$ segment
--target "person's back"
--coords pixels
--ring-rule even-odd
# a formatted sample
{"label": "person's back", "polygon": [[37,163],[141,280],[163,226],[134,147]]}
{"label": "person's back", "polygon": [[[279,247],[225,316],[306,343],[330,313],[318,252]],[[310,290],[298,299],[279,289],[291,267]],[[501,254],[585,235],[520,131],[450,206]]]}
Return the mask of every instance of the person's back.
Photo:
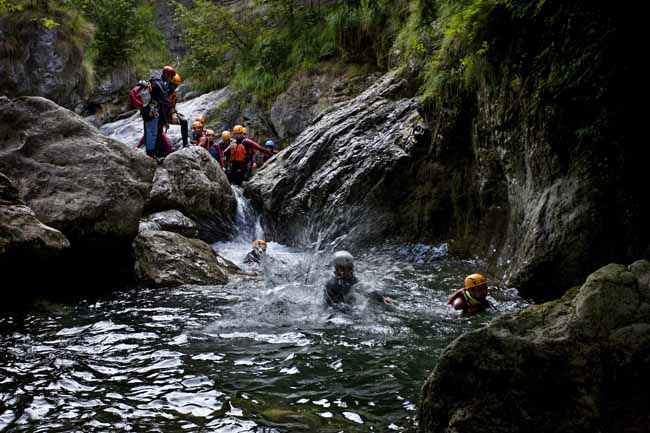
{"label": "person's back", "polygon": [[379,290],[373,290],[369,291],[357,290],[358,280],[354,274],[354,260],[352,255],[346,251],[336,251],[333,256],[333,261],[335,268],[335,275],[326,282],[324,293],[325,302],[330,306],[350,305],[354,303],[356,292],[361,291],[368,299],[385,304],[392,304],[394,300],[386,296]]}

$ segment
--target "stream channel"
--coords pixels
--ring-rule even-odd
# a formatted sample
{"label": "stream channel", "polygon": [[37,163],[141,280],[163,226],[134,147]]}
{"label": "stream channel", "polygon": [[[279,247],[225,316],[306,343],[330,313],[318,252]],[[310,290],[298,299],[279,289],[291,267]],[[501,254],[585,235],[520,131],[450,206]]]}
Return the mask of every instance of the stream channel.
{"label": "stream channel", "polygon": [[489,298],[494,308],[474,319],[463,318],[446,306],[447,296],[462,284],[465,275],[481,270],[480,262],[455,260],[446,256],[446,245],[388,245],[357,252],[355,273],[364,285],[382,289],[398,303],[389,308],[361,300],[348,315],[324,307],[322,287],[333,271],[328,259],[335,246],[317,243],[294,249],[270,241],[268,252],[272,259],[259,266],[242,264],[253,238],[263,236],[258,221],[238,190],[240,232],[232,242],[214,244],[214,249],[239,265],[248,274],[231,278],[226,286],[187,286],[159,289],[124,289],[98,298],[78,300],[70,304],[41,303],[28,310],[0,316],[0,432],[357,432],[416,431],[416,408],[420,388],[447,344],[463,333],[479,327],[496,316],[518,310],[525,304],[509,290],[493,290]]}

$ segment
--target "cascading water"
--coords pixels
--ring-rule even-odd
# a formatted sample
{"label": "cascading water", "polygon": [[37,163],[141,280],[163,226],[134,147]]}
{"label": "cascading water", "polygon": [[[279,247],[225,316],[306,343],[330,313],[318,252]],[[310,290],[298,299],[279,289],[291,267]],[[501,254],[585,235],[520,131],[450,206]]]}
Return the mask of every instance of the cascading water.
{"label": "cascading water", "polygon": [[447,259],[445,246],[386,246],[357,252],[355,272],[365,286],[383,290],[398,301],[391,309],[362,300],[346,315],[324,306],[322,289],[332,270],[327,261],[334,246],[321,241],[304,248],[290,248],[270,241],[267,259],[260,265],[246,265],[242,261],[254,238],[264,238],[258,218],[238,188],[234,188],[238,204],[236,237],[231,241],[214,245],[215,250],[242,266],[244,273],[225,286],[121,291],[97,300],[84,300],[72,306],[40,304],[29,311],[0,318],[0,431],[19,432],[313,432],[415,431],[415,409],[419,389],[445,346],[455,337],[521,305],[508,291],[494,291],[491,298],[495,308],[474,319],[460,318],[446,307],[446,297],[461,284],[464,276],[481,268],[480,263]]}

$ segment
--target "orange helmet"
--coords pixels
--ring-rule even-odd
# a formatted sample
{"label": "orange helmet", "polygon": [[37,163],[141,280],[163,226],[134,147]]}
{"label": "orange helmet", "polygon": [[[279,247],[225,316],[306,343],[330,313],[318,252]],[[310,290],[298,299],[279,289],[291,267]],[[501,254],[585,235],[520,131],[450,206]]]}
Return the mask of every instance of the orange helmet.
{"label": "orange helmet", "polygon": [[203,124],[198,121],[196,121],[192,123],[191,128],[194,129],[198,129],[203,128]]}
{"label": "orange helmet", "polygon": [[470,289],[476,287],[486,284],[487,284],[487,280],[483,275],[479,274],[473,274],[468,276],[467,276],[464,281],[466,289]]}
{"label": "orange helmet", "polygon": [[264,250],[266,250],[267,245],[266,241],[262,240],[255,240],[253,243],[253,248],[261,248]]}
{"label": "orange helmet", "polygon": [[246,127],[242,127],[242,131],[241,133],[245,136],[247,135],[247,131]]}
{"label": "orange helmet", "polygon": [[230,140],[231,139],[230,132],[226,130],[227,131],[223,131],[221,135],[223,141],[226,142]]}
{"label": "orange helmet", "polygon": [[200,123],[202,125],[206,124],[205,123],[205,117],[203,116],[199,116],[195,118],[195,121]]}
{"label": "orange helmet", "polygon": [[243,132],[244,128],[240,125],[235,125],[233,129],[233,134],[237,135],[238,134],[243,134]]}
{"label": "orange helmet", "polygon": [[178,86],[180,85],[182,81],[180,76],[177,72],[172,79],[171,82],[173,85]]}

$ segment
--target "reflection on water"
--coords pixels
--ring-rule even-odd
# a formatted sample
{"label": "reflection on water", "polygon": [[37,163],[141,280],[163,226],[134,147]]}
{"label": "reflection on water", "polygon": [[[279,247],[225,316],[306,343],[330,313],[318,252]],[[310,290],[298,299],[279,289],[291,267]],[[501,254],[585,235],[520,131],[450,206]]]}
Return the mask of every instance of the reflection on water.
{"label": "reflection on water", "polygon": [[[476,319],[462,319],[445,306],[447,296],[462,283],[464,275],[476,271],[477,263],[443,260],[423,261],[423,249],[390,248],[367,251],[357,262],[357,276],[366,284],[384,290],[399,303],[391,308],[362,302],[349,314],[336,313],[323,307],[322,286],[331,271],[327,263],[327,254],[315,254],[270,243],[269,252],[273,259],[246,269],[250,273],[237,278],[224,287],[188,287],[120,292],[98,301],[85,301],[71,307],[55,305],[0,319],[0,430],[15,432],[312,432],[413,431],[419,388],[447,343],[463,332],[477,327],[502,312],[520,308],[521,304],[506,292],[493,292],[495,309]],[[220,253],[240,264],[250,245],[239,241],[214,245]],[[427,250],[425,256],[435,258],[436,251]]]}

